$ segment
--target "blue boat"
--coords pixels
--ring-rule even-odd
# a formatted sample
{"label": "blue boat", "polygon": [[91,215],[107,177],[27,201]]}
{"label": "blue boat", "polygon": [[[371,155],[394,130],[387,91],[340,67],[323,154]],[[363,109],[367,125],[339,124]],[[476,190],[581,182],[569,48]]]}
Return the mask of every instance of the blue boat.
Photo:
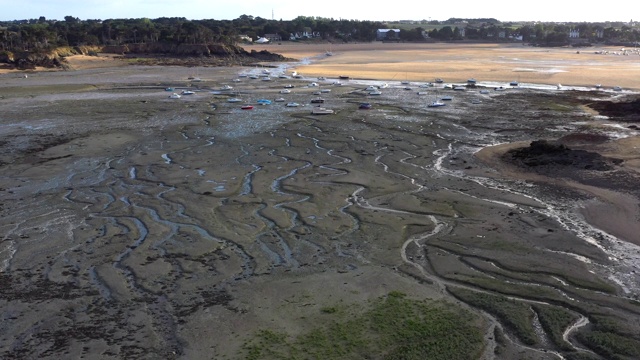
{"label": "blue boat", "polygon": [[257,102],[259,105],[268,105],[272,103],[271,100],[265,99],[261,99],[257,100]]}

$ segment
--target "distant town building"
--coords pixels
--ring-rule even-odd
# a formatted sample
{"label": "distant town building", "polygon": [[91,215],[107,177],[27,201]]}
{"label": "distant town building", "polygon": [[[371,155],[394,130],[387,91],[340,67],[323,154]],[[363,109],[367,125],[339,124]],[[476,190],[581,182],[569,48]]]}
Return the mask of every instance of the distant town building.
{"label": "distant town building", "polygon": [[569,38],[573,38],[575,39],[580,38],[580,33],[579,29],[571,29],[569,32]]}
{"label": "distant town building", "polygon": [[397,40],[399,39],[400,29],[378,29],[376,33],[376,40]]}

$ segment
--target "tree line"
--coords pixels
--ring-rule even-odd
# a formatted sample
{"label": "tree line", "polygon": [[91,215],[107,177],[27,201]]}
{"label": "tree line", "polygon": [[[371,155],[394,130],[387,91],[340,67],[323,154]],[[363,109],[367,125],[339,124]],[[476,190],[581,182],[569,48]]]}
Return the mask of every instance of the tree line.
{"label": "tree line", "polygon": [[[292,34],[302,34],[310,32],[319,36],[322,40],[336,42],[367,42],[376,40],[377,29],[392,28],[394,24],[375,21],[364,21],[300,16],[292,20],[272,20],[246,15],[233,20],[188,20],[180,17],[151,19],[145,18],[131,19],[81,20],[69,15],[62,20],[52,20],[44,18],[0,22],[0,51],[44,51],[63,46],[89,46],[120,45],[136,43],[207,44],[214,43],[237,44],[243,35],[253,39],[272,33],[284,41],[289,41]],[[568,43],[570,30],[579,30],[581,40],[592,42],[640,42],[640,34],[637,27],[625,24],[598,24],[584,23],[570,24],[550,23],[524,24],[502,23],[494,19],[450,19],[443,22],[433,21],[417,23],[413,26],[403,26],[395,36],[401,41],[454,41],[458,40],[505,41],[516,38],[541,45],[560,45]]]}

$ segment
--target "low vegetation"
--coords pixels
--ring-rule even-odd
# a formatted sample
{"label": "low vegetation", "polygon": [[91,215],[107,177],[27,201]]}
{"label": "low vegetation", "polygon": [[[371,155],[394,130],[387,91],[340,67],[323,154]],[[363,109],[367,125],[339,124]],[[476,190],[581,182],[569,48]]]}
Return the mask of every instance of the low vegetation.
{"label": "low vegetation", "polygon": [[533,313],[529,305],[518,301],[509,299],[504,296],[494,295],[456,287],[448,286],[447,289],[451,294],[460,300],[470,305],[481,309],[493,315],[510,331],[521,341],[527,345],[536,345],[538,340],[532,324],[533,318]]}
{"label": "low vegetation", "polygon": [[373,358],[394,359],[475,359],[481,354],[484,346],[480,318],[462,309],[443,302],[413,300],[398,292],[392,292],[385,297],[375,299],[362,310],[354,306],[345,311],[336,307],[322,307],[320,316],[325,317],[325,325],[320,325],[305,334],[295,335],[265,330],[258,332],[244,347],[243,359],[369,359]]}
{"label": "low vegetation", "polygon": [[537,313],[542,326],[556,346],[560,349],[569,351],[574,350],[572,346],[563,340],[563,333],[571,324],[578,320],[579,316],[563,308],[555,306],[537,304],[532,307]]}

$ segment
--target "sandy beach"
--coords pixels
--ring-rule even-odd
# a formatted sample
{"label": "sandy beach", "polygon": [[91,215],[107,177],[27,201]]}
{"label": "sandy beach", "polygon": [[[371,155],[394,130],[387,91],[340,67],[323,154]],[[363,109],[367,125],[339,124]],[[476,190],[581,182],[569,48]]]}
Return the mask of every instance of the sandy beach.
{"label": "sandy beach", "polygon": [[[281,44],[245,47],[275,52],[299,61],[265,64],[261,67],[186,67],[138,66],[108,55],[68,57],[70,71],[0,71],[0,307],[3,315],[0,358],[174,359],[271,359],[305,349],[311,358],[342,358],[313,346],[338,347],[308,340],[328,329],[364,316],[377,300],[397,293],[419,303],[435,301],[468,318],[468,324],[483,340],[463,358],[488,359],[568,359],[575,355],[605,359],[608,353],[594,345],[602,335],[640,345],[640,236],[637,180],[640,175],[640,138],[636,120],[594,107],[637,100],[638,56],[594,54],[597,49],[548,49],[496,44],[355,44]],[[600,168],[578,162],[524,166],[509,159],[510,150],[520,149],[539,139],[557,140],[573,151],[605,163]],[[311,115],[319,97],[332,115]],[[456,91],[444,85],[463,85],[472,77],[478,84]],[[446,106],[433,108],[426,105],[448,94]],[[368,327],[357,341],[377,342]],[[620,354],[633,359],[633,349],[619,348]],[[444,83],[420,88],[439,77]],[[370,94],[369,85],[380,89],[380,95]],[[491,309],[500,300],[512,305]],[[368,111],[358,108],[364,102],[373,105]],[[258,99],[269,99],[270,105],[258,105]]]}

